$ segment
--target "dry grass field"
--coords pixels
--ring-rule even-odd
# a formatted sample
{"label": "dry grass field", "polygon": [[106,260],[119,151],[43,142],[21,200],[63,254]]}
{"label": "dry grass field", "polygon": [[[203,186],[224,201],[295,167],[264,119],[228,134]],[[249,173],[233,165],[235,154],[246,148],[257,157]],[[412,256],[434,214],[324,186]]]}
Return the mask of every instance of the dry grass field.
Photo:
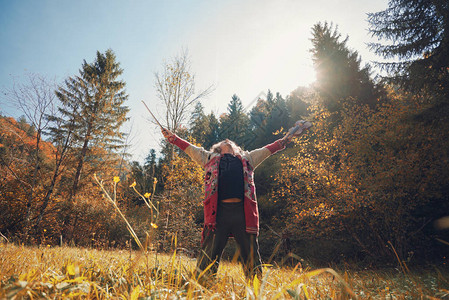
{"label": "dry grass field", "polygon": [[121,250],[112,251],[63,247],[26,247],[9,244],[0,244],[0,299],[101,299],[105,298],[122,299],[313,299],[449,299],[449,273],[434,268],[424,272],[403,272],[399,270],[381,271],[336,271],[332,269],[321,269],[281,268],[274,266],[267,266],[262,279],[247,283],[238,263],[224,262],[220,266],[217,280],[206,288],[198,284],[191,276],[195,260],[176,253],[171,255]]}

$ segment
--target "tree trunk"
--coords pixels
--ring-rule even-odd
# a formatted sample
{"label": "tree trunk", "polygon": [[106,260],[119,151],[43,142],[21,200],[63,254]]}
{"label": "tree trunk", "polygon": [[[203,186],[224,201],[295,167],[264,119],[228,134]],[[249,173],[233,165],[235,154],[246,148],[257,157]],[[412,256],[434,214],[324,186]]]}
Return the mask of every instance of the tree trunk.
{"label": "tree trunk", "polygon": [[32,208],[32,204],[34,195],[34,191],[36,184],[37,180],[37,176],[40,168],[40,164],[39,151],[41,135],[41,129],[37,129],[36,142],[36,146],[35,165],[31,184],[28,196],[26,207],[25,222],[23,230],[24,230],[24,235],[27,242],[29,241],[29,232],[31,228],[30,224],[31,218]]}
{"label": "tree trunk", "polygon": [[69,199],[70,200],[72,200],[75,196],[77,192],[78,187],[80,178],[85,156],[86,156],[88,148],[88,144],[90,140],[90,136],[92,124],[89,124],[89,125],[83,145],[79,158],[73,185]]}
{"label": "tree trunk", "polygon": [[41,221],[42,221],[44,213],[48,205],[50,198],[53,193],[56,183],[56,181],[59,175],[59,171],[61,163],[61,161],[58,161],[56,166],[55,169],[51,183],[43,200],[43,202],[41,208],[40,208],[38,217],[36,222],[35,225],[36,230],[39,230],[39,226]]}
{"label": "tree trunk", "polygon": [[50,198],[53,193],[56,183],[57,179],[60,174],[60,168],[65,158],[65,156],[69,148],[69,145],[71,137],[72,131],[69,131],[65,139],[61,152],[59,159],[58,160],[58,156],[57,151],[55,155],[56,159],[56,164],[51,183],[47,190],[47,192],[43,200],[35,226],[36,229],[39,229],[40,222],[42,221],[44,213],[48,205]]}

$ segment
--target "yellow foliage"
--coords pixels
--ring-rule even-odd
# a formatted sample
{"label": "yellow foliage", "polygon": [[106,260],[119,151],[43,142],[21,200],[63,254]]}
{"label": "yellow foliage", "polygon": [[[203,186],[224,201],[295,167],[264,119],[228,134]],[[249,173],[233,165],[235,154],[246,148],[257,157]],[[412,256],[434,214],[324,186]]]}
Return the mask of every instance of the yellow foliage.
{"label": "yellow foliage", "polygon": [[338,232],[350,231],[349,238],[357,237],[359,245],[366,248],[370,247],[385,252],[386,239],[395,239],[400,243],[404,243],[403,237],[405,230],[415,231],[420,229],[411,227],[416,223],[411,218],[412,213],[417,206],[422,206],[440,197],[438,186],[444,186],[445,176],[441,177],[444,163],[439,157],[445,157],[445,147],[449,146],[447,141],[441,140],[440,133],[430,129],[423,124],[411,121],[411,117],[426,109],[426,101],[418,96],[397,94],[391,91],[390,101],[382,105],[375,111],[364,105],[347,105],[338,114],[329,112],[318,105],[312,108],[314,118],[314,129],[304,138],[295,140],[295,151],[281,157],[281,171],[274,178],[275,186],[272,192],[272,200],[284,204],[284,218],[297,236],[314,238],[318,235],[332,235]]}
{"label": "yellow foliage", "polygon": [[[196,224],[196,215],[201,215],[204,195],[204,172],[201,166],[196,163],[184,154],[178,155],[176,152],[171,162],[171,166],[167,165],[163,166],[163,172],[165,179],[166,198],[161,202],[162,208],[165,212],[171,216],[176,216],[176,218],[170,218],[167,226],[163,227],[168,231],[167,235],[177,235],[180,244],[194,248],[198,247],[200,240],[201,224]],[[167,239],[167,245],[171,243]]]}

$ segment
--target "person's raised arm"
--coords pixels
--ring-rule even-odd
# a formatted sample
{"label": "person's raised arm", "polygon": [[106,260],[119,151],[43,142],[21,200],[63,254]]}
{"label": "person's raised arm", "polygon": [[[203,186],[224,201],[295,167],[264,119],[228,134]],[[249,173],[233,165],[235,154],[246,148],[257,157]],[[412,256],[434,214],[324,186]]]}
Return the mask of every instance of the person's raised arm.
{"label": "person's raised arm", "polygon": [[252,165],[253,163],[254,169],[256,167],[261,163],[268,157],[273,154],[279,151],[284,149],[288,143],[290,143],[294,136],[299,136],[311,127],[311,123],[302,120],[295,123],[295,127],[290,128],[288,133],[282,138],[277,140],[276,141],[261,148],[253,150],[254,151],[249,152],[249,155],[252,160]]}
{"label": "person's raised arm", "polygon": [[163,128],[161,128],[162,133],[168,142],[178,147],[188,155],[192,158],[192,160],[203,166],[208,162],[210,156],[210,152],[201,147],[198,147],[181,138],[174,134],[170,130]]}
{"label": "person's raised arm", "polygon": [[276,140],[276,141],[261,148],[256,149],[249,152],[249,156],[252,161],[252,164],[254,168],[255,168],[267,158],[271,155],[279,151],[284,149],[288,141],[283,136],[283,138]]}
{"label": "person's raised arm", "polygon": [[162,133],[169,143],[170,143],[177,146],[178,147],[183,151],[185,151],[191,144],[188,142],[180,138],[169,130],[164,128],[160,128]]}

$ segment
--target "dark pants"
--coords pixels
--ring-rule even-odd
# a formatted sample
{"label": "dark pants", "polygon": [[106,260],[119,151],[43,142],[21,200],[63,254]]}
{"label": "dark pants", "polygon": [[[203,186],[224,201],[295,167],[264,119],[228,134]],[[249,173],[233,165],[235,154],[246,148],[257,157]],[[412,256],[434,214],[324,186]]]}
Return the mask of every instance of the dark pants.
{"label": "dark pants", "polygon": [[229,235],[232,234],[236,241],[239,249],[241,262],[242,262],[245,275],[248,279],[253,279],[255,274],[261,275],[261,262],[257,237],[256,235],[247,233],[246,230],[244,210],[243,202],[237,203],[219,203],[217,211],[217,225],[215,231],[208,229],[204,232],[204,239],[202,244],[202,248],[197,261],[197,278],[205,269],[209,268],[201,277],[207,279],[216,274],[218,269],[219,262],[224,249],[227,243]]}

